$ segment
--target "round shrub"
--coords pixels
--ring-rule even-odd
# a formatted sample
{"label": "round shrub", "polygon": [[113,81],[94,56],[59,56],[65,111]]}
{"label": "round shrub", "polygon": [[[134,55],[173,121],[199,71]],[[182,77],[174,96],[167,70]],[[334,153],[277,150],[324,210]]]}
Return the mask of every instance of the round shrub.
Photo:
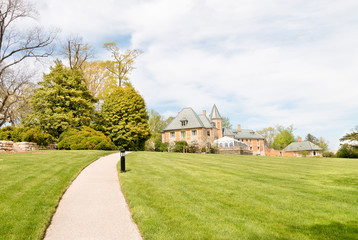
{"label": "round shrub", "polygon": [[116,148],[113,142],[101,132],[100,132],[88,127],[82,127],[80,128],[71,128],[66,131],[60,135],[58,146],[58,149],[79,150],[115,150]]}

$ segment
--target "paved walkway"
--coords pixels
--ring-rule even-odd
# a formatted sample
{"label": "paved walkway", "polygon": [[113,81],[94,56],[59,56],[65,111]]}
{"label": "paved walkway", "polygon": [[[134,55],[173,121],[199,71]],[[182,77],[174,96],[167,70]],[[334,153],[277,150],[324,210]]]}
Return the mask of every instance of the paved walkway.
{"label": "paved walkway", "polygon": [[120,157],[119,152],[99,159],[84,169],[67,190],[60,202],[56,212],[49,227],[46,232],[44,240],[77,240],[81,239],[86,240],[97,240],[126,239],[131,240],[142,239],[137,227],[131,218],[130,212],[120,187],[116,165]]}

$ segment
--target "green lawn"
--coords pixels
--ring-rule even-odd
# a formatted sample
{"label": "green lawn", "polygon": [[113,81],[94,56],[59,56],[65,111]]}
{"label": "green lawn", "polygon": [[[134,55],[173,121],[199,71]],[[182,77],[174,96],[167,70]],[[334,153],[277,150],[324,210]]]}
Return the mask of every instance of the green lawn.
{"label": "green lawn", "polygon": [[105,151],[42,151],[17,154],[0,154],[0,239],[8,240],[13,239],[41,239],[48,225],[60,198],[66,189],[83,168],[101,156],[106,155],[113,152]]}
{"label": "green lawn", "polygon": [[288,239],[358,239],[358,159],[296,158],[226,155],[181,154],[169,153],[138,152],[129,154],[126,158],[128,172],[120,174],[121,185],[131,209],[134,219],[145,239]]}

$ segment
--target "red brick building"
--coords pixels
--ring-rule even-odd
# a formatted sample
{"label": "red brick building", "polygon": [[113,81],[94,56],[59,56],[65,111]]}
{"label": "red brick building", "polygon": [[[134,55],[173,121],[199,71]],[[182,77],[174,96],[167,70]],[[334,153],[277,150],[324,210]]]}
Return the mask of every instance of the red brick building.
{"label": "red brick building", "polygon": [[239,124],[237,129],[222,128],[222,118],[215,104],[214,105],[209,116],[206,115],[206,111],[204,109],[203,114],[198,115],[192,108],[183,108],[178,114],[165,128],[162,133],[162,142],[173,143],[177,141],[187,141],[189,145],[194,142],[198,143],[200,147],[205,147],[214,143],[214,141],[223,137],[230,137],[248,145],[248,150],[253,154],[265,155],[264,137],[252,130],[246,129],[242,129]]}

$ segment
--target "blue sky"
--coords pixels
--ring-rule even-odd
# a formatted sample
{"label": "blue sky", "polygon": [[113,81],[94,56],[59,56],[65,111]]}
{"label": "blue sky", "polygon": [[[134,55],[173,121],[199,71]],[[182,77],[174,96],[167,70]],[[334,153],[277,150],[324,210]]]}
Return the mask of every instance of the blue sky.
{"label": "blue sky", "polygon": [[122,48],[136,48],[145,51],[138,59],[135,70],[130,79],[146,100],[148,108],[153,109],[166,116],[174,115],[183,108],[189,106],[200,113],[204,108],[209,112],[215,103],[221,114],[230,118],[232,125],[241,124],[242,128],[258,130],[269,126],[294,124],[295,135],[303,137],[308,133],[327,139],[332,149],[337,149],[339,145],[338,139],[358,124],[358,2],[351,0],[335,1],[331,0],[321,1],[296,0],[288,1],[274,0],[270,1],[214,0],[179,1],[163,0],[134,0],[130,1],[116,0],[61,0],[36,0],[35,4],[39,11],[39,20],[42,25],[61,29],[60,37],[64,38],[71,34],[77,34],[82,37],[96,48],[97,58],[104,59],[110,57],[102,48],[103,43],[117,41]]}

